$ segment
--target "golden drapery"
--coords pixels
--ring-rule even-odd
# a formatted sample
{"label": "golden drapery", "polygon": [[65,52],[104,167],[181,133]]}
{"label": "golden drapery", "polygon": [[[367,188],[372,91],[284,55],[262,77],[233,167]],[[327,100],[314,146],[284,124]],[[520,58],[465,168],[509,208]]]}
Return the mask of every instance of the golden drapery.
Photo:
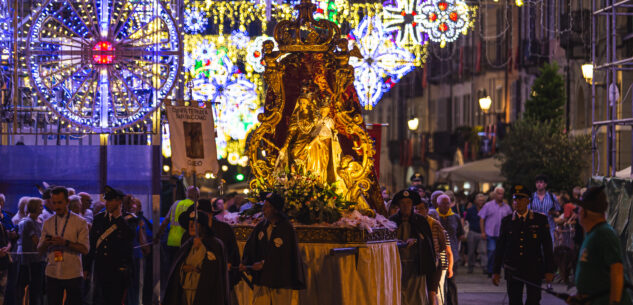
{"label": "golden drapery", "polygon": [[[306,265],[306,283],[307,289],[299,291],[299,305],[319,305],[326,304],[349,305],[361,304],[372,305],[401,305],[401,267],[398,249],[395,240],[376,243],[346,244],[322,243],[299,243],[299,247],[303,260]],[[253,291],[242,281],[234,288],[240,304],[252,304]],[[329,251],[333,248],[341,248],[343,247],[359,247],[358,258],[354,255],[332,256]],[[241,241],[237,243],[242,253],[245,242]]]}

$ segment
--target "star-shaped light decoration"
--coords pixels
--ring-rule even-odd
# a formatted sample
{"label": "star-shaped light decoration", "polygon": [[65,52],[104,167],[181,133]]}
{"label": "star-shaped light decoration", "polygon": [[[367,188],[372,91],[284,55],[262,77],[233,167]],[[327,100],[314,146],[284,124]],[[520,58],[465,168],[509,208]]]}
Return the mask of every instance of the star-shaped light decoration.
{"label": "star-shaped light decoration", "polygon": [[399,47],[391,40],[391,36],[387,33],[378,19],[365,17],[361,22],[357,28],[350,33],[350,50],[355,45],[358,47],[363,58],[350,57],[349,64],[355,68],[355,79],[354,84],[358,94],[361,105],[367,110],[371,110],[377,104],[384,93],[389,91],[401,78],[409,72],[414,69],[414,55],[404,49]]}
{"label": "star-shaped light decoration", "polygon": [[187,9],[184,14],[185,20],[184,25],[185,31],[192,34],[196,34],[204,32],[207,28],[208,22],[205,12],[197,8],[193,8],[191,9]]}
{"label": "star-shaped light decoration", "polygon": [[389,0],[383,4],[383,18],[384,30],[387,32],[395,32],[396,44],[400,47],[409,50],[415,46],[424,43],[424,29],[422,26],[423,16],[421,16],[422,10],[422,4],[417,0]]}
{"label": "star-shaped light decoration", "polygon": [[233,45],[239,50],[246,48],[250,42],[250,38],[248,32],[245,31],[247,30],[233,30],[230,37],[231,43]]}
{"label": "star-shaped light decoration", "polygon": [[459,37],[460,33],[466,35],[468,30],[469,22],[469,13],[470,9],[466,3],[461,0],[429,0],[422,8],[422,25],[427,33],[431,41],[439,43],[442,48],[446,46],[447,43],[455,41]]}
{"label": "star-shaped light decoration", "polygon": [[268,40],[273,41],[274,45],[274,51],[278,51],[278,47],[277,42],[271,37],[265,36],[258,36],[254,41],[250,43],[247,49],[246,61],[252,68],[255,72],[260,73],[264,72],[265,68],[262,62],[264,54],[262,47],[264,42]]}

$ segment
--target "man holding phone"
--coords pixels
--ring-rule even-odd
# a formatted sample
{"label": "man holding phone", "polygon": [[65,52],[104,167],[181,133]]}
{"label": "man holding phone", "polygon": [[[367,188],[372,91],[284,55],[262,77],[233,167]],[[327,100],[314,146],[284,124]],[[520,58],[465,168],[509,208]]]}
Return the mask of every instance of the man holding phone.
{"label": "man holding phone", "polygon": [[66,305],[80,305],[82,296],[81,289],[83,273],[82,262],[82,255],[86,255],[89,251],[89,234],[87,222],[80,216],[68,210],[68,190],[63,187],[55,187],[51,192],[51,205],[56,214],[44,222],[38,249],[41,253],[46,254],[47,264],[45,271],[46,279],[46,291],[48,304],[62,304],[65,291],[66,295]]}

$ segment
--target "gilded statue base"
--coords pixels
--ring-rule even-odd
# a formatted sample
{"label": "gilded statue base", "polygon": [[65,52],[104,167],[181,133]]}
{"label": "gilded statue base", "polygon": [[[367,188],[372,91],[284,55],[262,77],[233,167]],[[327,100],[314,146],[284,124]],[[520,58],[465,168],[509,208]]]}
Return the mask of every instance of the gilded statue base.
{"label": "gilded statue base", "polygon": [[[390,241],[396,241],[396,231],[391,231],[386,228],[379,228],[373,229],[371,233],[361,229],[329,226],[315,226],[295,225],[295,229],[299,243],[339,243],[343,244],[354,243],[372,243]],[[233,228],[238,241],[246,241],[250,235],[255,226],[253,225],[235,225]]]}

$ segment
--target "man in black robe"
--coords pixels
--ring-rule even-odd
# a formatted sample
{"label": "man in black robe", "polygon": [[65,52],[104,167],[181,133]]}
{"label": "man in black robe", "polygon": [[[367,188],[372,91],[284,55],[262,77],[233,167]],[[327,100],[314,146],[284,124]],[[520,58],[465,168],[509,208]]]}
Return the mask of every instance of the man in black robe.
{"label": "man in black robe", "polygon": [[[227,259],[227,268],[229,271],[229,283],[231,303],[233,305],[238,305],[238,303],[234,288],[239,282],[241,280],[240,273],[237,268],[240,263],[240,256],[236,238],[233,228],[228,224],[219,220],[213,215],[218,212],[213,210],[211,203],[208,199],[200,199],[197,204],[198,211],[207,214],[209,217],[208,226],[216,237],[222,241],[225,251]],[[191,205],[185,213],[189,214],[194,211],[194,205]]]}
{"label": "man in black robe", "polygon": [[226,255],[221,240],[214,236],[213,232],[208,227],[208,217],[204,212],[199,212],[195,221],[196,212],[182,213],[179,218],[179,224],[184,228],[188,228],[190,237],[181,246],[171,270],[162,305],[205,305],[209,304],[224,305],[229,305],[229,291]]}
{"label": "man in black robe", "polygon": [[428,299],[426,285],[426,275],[431,274],[436,271],[436,260],[431,229],[426,219],[422,216],[413,212],[413,206],[417,205],[421,203],[421,198],[417,192],[404,190],[397,193],[392,200],[392,205],[397,205],[401,209],[389,219],[398,225],[398,239],[407,244],[400,248],[400,253],[402,268],[402,281],[401,288],[402,296],[401,300],[403,305],[409,305],[428,304]]}
{"label": "man in black robe", "polygon": [[299,252],[296,234],[292,225],[283,212],[284,200],[281,196],[275,193],[268,193],[265,199],[263,209],[265,219],[254,228],[246,243],[240,267],[241,272],[247,270],[249,265],[253,276],[254,292],[254,305],[287,304],[296,304],[298,297],[297,290],[305,289],[305,279],[304,264]]}

